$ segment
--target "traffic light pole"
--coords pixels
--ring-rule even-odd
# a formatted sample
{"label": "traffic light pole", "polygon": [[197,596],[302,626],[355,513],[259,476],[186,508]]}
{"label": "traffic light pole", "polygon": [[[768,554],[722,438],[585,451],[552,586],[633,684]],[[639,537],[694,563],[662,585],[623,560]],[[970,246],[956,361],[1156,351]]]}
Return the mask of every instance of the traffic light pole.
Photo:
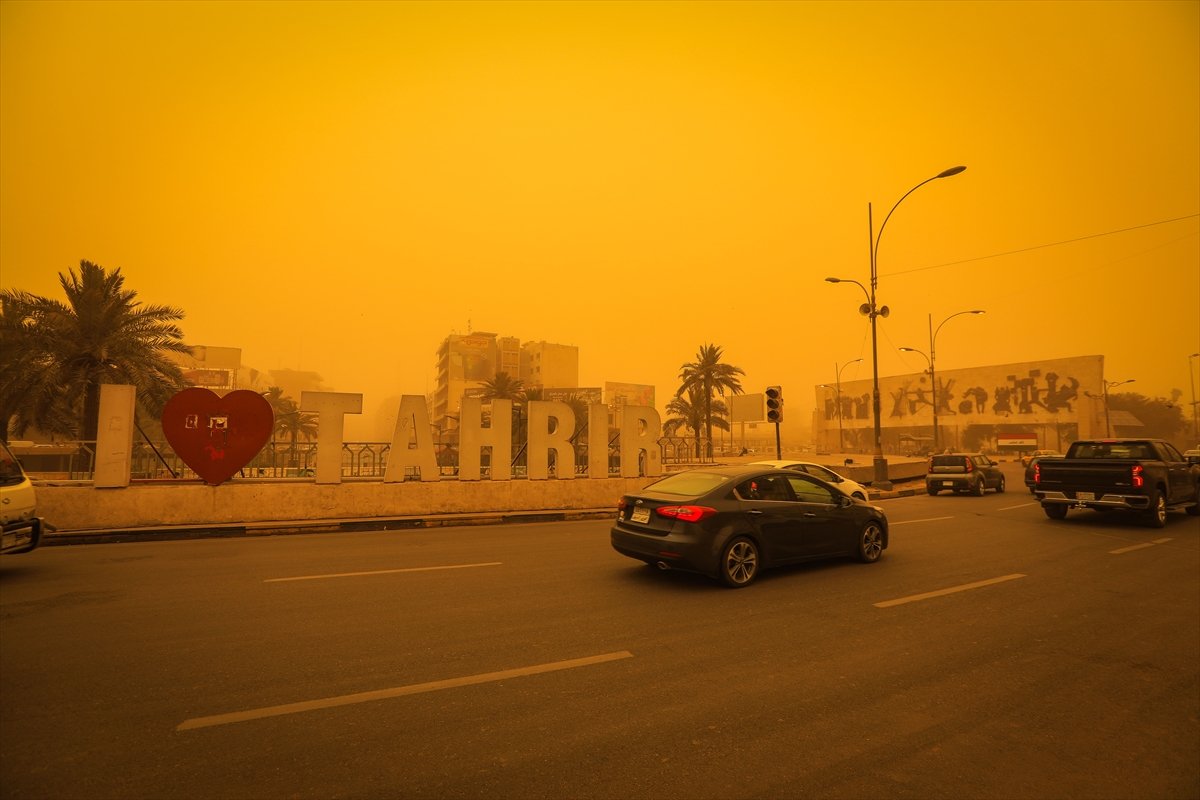
{"label": "traffic light pole", "polygon": [[783,418],[783,395],[781,386],[771,386],[766,388],[764,393],[767,411],[767,420],[774,423],[776,438],[776,453],[778,461],[782,459],[780,424]]}

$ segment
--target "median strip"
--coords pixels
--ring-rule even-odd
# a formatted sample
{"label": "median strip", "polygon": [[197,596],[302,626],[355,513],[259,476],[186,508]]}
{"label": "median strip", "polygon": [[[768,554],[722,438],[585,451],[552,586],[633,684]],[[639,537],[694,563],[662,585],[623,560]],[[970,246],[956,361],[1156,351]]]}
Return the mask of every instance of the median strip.
{"label": "median strip", "polygon": [[266,579],[264,583],[298,581],[387,574],[419,572],[471,568],[502,565],[502,562],[486,562],[482,563],[393,569],[342,573],[314,575]]}
{"label": "median strip", "polygon": [[599,664],[634,657],[628,650],[611,653],[444,680],[345,695],[189,719],[177,726],[176,731],[182,731],[305,712],[398,697],[486,683]]}
{"label": "median strip", "polygon": [[875,603],[874,607],[885,608],[933,598],[970,590],[1026,577],[1026,574],[1013,574],[1004,576],[920,594],[912,595],[892,600]]}

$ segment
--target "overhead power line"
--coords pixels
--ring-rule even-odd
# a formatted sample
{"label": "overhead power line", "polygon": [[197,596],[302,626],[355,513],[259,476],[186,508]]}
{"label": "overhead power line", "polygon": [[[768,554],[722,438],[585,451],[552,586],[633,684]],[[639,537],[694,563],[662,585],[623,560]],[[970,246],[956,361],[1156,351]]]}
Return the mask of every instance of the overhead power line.
{"label": "overhead power line", "polygon": [[887,273],[888,277],[970,263],[1064,245],[1088,240],[1197,218],[1200,214],[1191,214],[1186,216],[1089,235],[1067,240],[1039,245],[973,258]]}

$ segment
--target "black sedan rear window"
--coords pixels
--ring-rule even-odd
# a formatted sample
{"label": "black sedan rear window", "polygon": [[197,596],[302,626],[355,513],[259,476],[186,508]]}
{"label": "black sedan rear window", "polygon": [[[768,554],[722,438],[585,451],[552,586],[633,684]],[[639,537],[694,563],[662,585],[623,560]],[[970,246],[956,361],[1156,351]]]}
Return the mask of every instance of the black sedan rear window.
{"label": "black sedan rear window", "polygon": [[727,480],[727,476],[711,473],[690,471],[669,475],[645,488],[656,492],[691,497],[696,497],[706,494]]}

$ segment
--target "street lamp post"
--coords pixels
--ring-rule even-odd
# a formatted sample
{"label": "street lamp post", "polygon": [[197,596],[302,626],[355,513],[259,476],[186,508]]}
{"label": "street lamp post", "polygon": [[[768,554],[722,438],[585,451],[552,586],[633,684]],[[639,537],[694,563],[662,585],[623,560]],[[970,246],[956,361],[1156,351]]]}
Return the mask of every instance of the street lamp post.
{"label": "street lamp post", "polygon": [[876,302],[876,292],[878,279],[877,256],[880,238],[892,214],[903,201],[917,189],[931,181],[956,175],[964,171],[966,166],[955,166],[919,183],[903,195],[893,206],[884,219],[877,234],[873,228],[872,206],[868,202],[869,241],[870,249],[870,291],[857,281],[831,277],[825,280],[832,283],[846,282],[858,285],[867,297],[867,303],[860,307],[860,313],[869,317],[871,324],[872,343],[873,379],[872,405],[874,418],[874,488],[890,490],[892,485],[888,477],[887,461],[883,454],[882,443],[881,405],[878,373],[877,318],[881,316],[886,318],[890,312],[887,306],[878,306]]}
{"label": "street lamp post", "polygon": [[851,364],[861,362],[863,358],[859,358],[844,363],[839,367],[835,361],[835,392],[836,414],[838,420],[839,434],[839,442],[838,446],[839,452],[845,452],[844,444],[843,421],[842,407],[840,397],[840,374],[843,369]]}
{"label": "street lamp post", "polygon": [[1193,415],[1193,440],[1200,440],[1200,420],[1198,420],[1198,408],[1196,396],[1195,378],[1193,376],[1193,360],[1200,358],[1200,352],[1189,355],[1188,359],[1189,367],[1189,387],[1191,391],[1192,399],[1191,403]]}
{"label": "street lamp post", "polygon": [[967,310],[951,314],[940,322],[936,329],[932,325],[932,313],[928,318],[930,343],[930,349],[928,357],[921,351],[910,348],[899,348],[899,349],[919,353],[927,358],[929,366],[933,407],[933,448],[935,452],[940,451],[940,443],[938,419],[938,403],[936,373],[936,338],[941,329],[949,320],[961,315],[980,315],[986,312],[982,310]]}
{"label": "street lamp post", "polygon": [[907,347],[899,347],[898,351],[915,353],[922,356],[926,360],[928,368],[927,371],[931,378],[931,389],[932,397],[934,442],[933,447],[933,452],[936,453],[940,450],[937,445],[937,404],[936,388],[933,384],[934,378],[934,371],[931,358],[923,351],[915,348]]}
{"label": "street lamp post", "polygon": [[[1106,425],[1106,436],[1111,438],[1112,434],[1108,398],[1109,390],[1118,386],[1134,382],[1137,379],[1125,379],[1127,380],[1115,381],[1102,380],[1102,399],[1104,408]],[[1089,392],[1084,392],[1088,397],[1096,397]]]}

